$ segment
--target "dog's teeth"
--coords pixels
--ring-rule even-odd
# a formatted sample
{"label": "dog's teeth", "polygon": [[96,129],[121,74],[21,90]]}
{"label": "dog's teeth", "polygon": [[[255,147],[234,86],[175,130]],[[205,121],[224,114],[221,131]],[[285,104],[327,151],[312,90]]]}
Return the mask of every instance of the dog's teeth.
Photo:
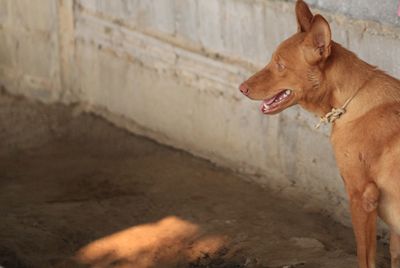
{"label": "dog's teeth", "polygon": [[269,110],[270,107],[268,107],[270,106],[264,103],[263,108],[264,106],[264,110]]}
{"label": "dog's teeth", "polygon": [[291,90],[287,89],[285,92],[285,94],[290,95],[291,94]]}

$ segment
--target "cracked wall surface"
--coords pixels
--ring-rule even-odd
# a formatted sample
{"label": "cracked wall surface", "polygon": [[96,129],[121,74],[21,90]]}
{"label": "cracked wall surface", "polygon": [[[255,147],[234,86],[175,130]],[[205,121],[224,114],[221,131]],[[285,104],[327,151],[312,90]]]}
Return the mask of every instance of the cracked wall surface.
{"label": "cracked wall surface", "polygon": [[[200,156],[243,173],[245,177],[272,188],[290,197],[299,198],[307,209],[326,212],[342,222],[348,223],[345,193],[329,143],[329,128],[315,130],[316,117],[294,107],[277,116],[267,117],[258,113],[258,105],[241,96],[236,89],[239,83],[266,63],[277,45],[296,30],[293,2],[257,0],[85,0],[0,0],[0,83],[10,92],[49,102],[81,103],[82,108],[102,115],[122,127]],[[322,1],[311,1],[315,11],[324,14],[331,24],[334,40],[354,51],[363,59],[398,77],[400,73],[399,57],[400,33],[395,7],[392,15],[387,13],[390,7],[369,8],[360,2],[360,12],[342,1],[333,3]]]}

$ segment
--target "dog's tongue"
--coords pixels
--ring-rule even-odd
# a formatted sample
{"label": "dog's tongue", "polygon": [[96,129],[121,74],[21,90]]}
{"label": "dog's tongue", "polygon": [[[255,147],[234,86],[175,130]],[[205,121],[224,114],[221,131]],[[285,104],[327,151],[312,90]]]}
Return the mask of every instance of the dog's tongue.
{"label": "dog's tongue", "polygon": [[275,100],[277,96],[277,95],[274,96],[268,99],[266,99],[262,102],[268,105],[272,104]]}
{"label": "dog's tongue", "polygon": [[265,114],[267,111],[268,113],[269,108],[274,102],[277,97],[277,95],[276,95],[271,98],[263,100],[260,107],[261,112]]}

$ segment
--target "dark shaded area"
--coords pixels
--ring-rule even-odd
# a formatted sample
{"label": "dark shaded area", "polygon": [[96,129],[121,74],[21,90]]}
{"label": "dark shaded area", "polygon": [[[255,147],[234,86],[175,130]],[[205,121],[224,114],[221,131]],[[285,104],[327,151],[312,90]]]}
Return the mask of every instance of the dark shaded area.
{"label": "dark shaded area", "polygon": [[[89,114],[80,114],[78,108],[59,105],[45,105],[1,94],[0,102],[0,264],[6,268],[19,267],[173,267],[302,267],[306,268],[321,267],[356,267],[352,232],[323,216],[303,212],[295,201],[285,200],[254,184],[245,182],[228,170],[219,168],[208,162],[119,129],[100,118]],[[381,257],[381,267],[389,267],[387,260]]]}

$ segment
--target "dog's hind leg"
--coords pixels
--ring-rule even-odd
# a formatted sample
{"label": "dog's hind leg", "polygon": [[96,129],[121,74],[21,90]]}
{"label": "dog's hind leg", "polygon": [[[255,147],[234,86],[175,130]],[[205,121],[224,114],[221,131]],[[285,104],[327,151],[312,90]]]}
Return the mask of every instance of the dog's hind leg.
{"label": "dog's hind leg", "polygon": [[350,198],[351,205],[352,222],[357,244],[357,256],[359,264],[359,268],[375,268],[376,250],[376,235],[377,209],[379,197],[379,191],[375,183],[369,182],[362,191],[348,187],[347,188]]}
{"label": "dog's hind leg", "polygon": [[391,268],[400,268],[400,235],[399,235],[393,231],[391,231],[390,244],[391,262]]}

